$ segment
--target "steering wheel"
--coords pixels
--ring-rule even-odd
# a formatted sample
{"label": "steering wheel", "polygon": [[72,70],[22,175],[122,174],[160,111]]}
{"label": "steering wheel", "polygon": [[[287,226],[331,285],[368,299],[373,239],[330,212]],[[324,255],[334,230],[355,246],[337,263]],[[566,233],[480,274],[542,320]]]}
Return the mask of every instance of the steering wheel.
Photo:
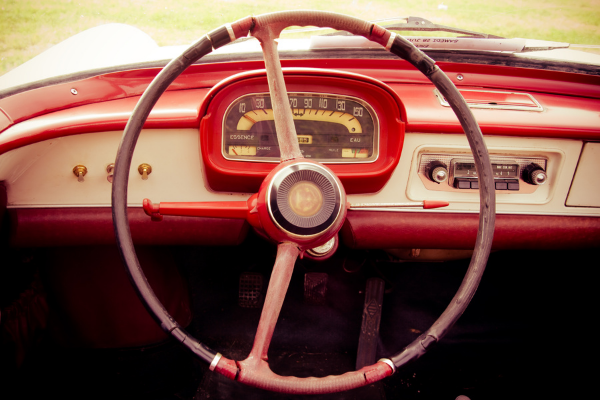
{"label": "steering wheel", "polygon": [[[489,155],[477,122],[455,86],[430,58],[402,37],[370,22],[336,13],[316,11],[289,11],[244,18],[210,32],[169,63],[156,77],[142,95],[126,126],[116,159],[112,192],[113,223],[120,252],[132,282],[142,302],[161,327],[200,358],[210,364],[210,369],[230,378],[256,387],[280,392],[310,394],[338,392],[370,384],[390,375],[398,368],[422,355],[446,334],[466,308],[477,288],[485,268],[491,247],[495,220],[495,191]],[[389,51],[408,61],[423,73],[447,99],[466,133],[479,177],[480,203],[479,227],[474,251],[470,265],[461,285],[448,307],[431,327],[401,351],[370,366],[337,376],[300,378],[279,376],[271,371],[267,362],[267,352],[297,257],[306,250],[322,245],[335,236],[344,222],[348,207],[343,185],[330,169],[318,163],[304,159],[300,151],[275,41],[283,29],[291,25],[327,27],[363,36],[382,45]],[[192,337],[171,317],[151,289],[141,268],[135,252],[127,217],[127,186],[133,151],[144,123],[161,94],[188,66],[211,51],[249,34],[257,38],[262,45],[282,162],[266,177],[259,191],[243,204],[197,203],[196,210],[183,215],[220,216],[219,210],[232,206],[259,231],[278,244],[277,255],[251,353],[245,361],[229,360]],[[155,218],[160,219],[158,207],[145,200],[144,209]]]}

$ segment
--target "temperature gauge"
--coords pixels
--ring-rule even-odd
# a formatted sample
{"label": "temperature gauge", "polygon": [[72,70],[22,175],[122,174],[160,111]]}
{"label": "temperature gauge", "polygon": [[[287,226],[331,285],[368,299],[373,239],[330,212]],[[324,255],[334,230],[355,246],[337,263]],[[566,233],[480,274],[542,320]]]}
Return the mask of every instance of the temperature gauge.
{"label": "temperature gauge", "polygon": [[343,158],[368,158],[369,156],[369,149],[367,148],[343,148],[341,153]]}

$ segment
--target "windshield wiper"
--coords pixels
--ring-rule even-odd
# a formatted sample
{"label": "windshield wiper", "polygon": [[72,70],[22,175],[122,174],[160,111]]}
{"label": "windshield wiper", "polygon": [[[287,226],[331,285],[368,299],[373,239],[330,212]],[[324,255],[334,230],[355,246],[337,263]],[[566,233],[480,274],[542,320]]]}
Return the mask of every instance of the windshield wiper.
{"label": "windshield wiper", "polygon": [[466,35],[469,37],[505,39],[499,36],[477,32],[459,28],[436,24],[424,18],[410,16],[402,19],[405,22],[399,22],[383,25],[381,26],[389,30],[406,31],[417,31],[440,32],[446,32]]}
{"label": "windshield wiper", "polygon": [[[389,30],[404,31],[418,31],[441,32],[446,32],[467,35],[466,37],[479,38],[494,38],[503,39],[503,37],[484,33],[477,32],[459,28],[436,24],[424,18],[411,16],[407,17],[402,17],[369,21],[371,22],[379,24],[380,26]],[[338,31],[320,35],[323,36],[347,36],[352,35],[348,32],[342,31]],[[314,28],[305,28],[283,31],[286,33],[299,32],[314,31]],[[388,21],[394,21],[393,23],[385,24]],[[318,30],[323,30],[329,28],[319,28]]]}
{"label": "windshield wiper", "polygon": [[[422,50],[445,50],[468,51],[486,51],[512,53],[519,53],[569,48],[569,43],[554,42],[516,38],[514,39],[437,24],[423,18],[410,16],[403,18],[397,18],[375,21],[388,30],[399,31],[434,32],[446,32],[461,35],[456,37],[439,37],[405,36],[406,39]],[[338,47],[378,47],[374,44],[366,40],[356,39],[348,40],[347,45],[341,42],[331,43],[324,38],[333,36],[352,37],[350,33],[343,30],[311,37],[311,49]],[[396,21],[387,25],[383,22]]]}

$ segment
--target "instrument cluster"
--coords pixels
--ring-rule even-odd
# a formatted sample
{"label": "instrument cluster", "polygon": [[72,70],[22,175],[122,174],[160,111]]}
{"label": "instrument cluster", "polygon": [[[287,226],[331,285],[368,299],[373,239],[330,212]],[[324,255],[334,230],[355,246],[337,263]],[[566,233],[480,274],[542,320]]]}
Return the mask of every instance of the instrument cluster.
{"label": "instrument cluster", "polygon": [[[347,193],[370,193],[379,191],[387,182],[399,160],[403,142],[405,111],[396,93],[382,82],[365,76],[337,71],[302,69],[283,70],[301,152],[305,158],[327,164],[341,180]],[[267,79],[264,71],[253,71],[232,77],[216,85],[210,92],[201,108],[200,143],[207,181],[212,190],[251,193],[257,191],[265,177],[281,161]]]}
{"label": "instrument cluster", "polygon": [[[288,95],[301,152],[305,158],[314,159],[324,163],[338,162],[363,163],[376,160],[378,155],[379,126],[377,117],[372,107],[367,103],[355,97],[326,94],[307,93],[288,93]],[[274,122],[274,116],[269,93],[244,95],[229,105],[223,120],[223,144],[222,153],[225,158],[230,160],[279,161],[280,154]]]}

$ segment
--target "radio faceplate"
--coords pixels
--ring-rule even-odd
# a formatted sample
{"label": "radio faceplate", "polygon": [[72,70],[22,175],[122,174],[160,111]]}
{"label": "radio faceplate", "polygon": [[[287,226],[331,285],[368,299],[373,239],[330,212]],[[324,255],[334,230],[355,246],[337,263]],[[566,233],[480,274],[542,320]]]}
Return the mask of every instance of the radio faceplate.
{"label": "radio faceplate", "polygon": [[[418,173],[419,177],[428,190],[442,191],[473,192],[478,191],[478,182],[473,157],[466,154],[446,154],[424,153],[420,155]],[[508,193],[514,193],[525,194],[534,192],[541,185],[546,184],[546,174],[548,159],[541,157],[531,157],[496,155],[491,154],[491,162],[497,192]]]}

